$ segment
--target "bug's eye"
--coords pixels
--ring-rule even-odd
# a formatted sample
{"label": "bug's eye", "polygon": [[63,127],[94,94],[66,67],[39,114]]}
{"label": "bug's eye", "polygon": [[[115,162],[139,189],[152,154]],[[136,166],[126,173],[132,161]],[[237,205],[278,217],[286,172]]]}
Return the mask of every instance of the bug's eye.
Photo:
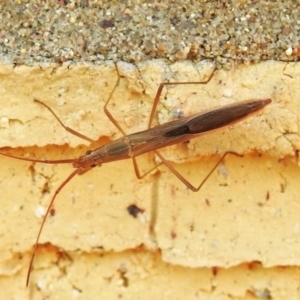
{"label": "bug's eye", "polygon": [[92,152],[93,151],[89,150],[86,152],[86,155],[90,155]]}

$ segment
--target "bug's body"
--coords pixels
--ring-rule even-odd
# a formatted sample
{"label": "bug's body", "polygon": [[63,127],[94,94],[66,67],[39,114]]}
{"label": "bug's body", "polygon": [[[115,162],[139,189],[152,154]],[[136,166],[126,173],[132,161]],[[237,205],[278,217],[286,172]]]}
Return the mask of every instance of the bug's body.
{"label": "bug's body", "polygon": [[223,127],[231,125],[238,122],[256,112],[272,101],[269,98],[262,100],[250,100],[220,107],[183,118],[139,132],[128,135],[120,138],[92,151],[88,151],[86,155],[80,157],[72,163],[75,168],[88,169],[95,166],[104,163],[135,157],[150,151],[173,145],[179,143],[184,142],[201,135]]}

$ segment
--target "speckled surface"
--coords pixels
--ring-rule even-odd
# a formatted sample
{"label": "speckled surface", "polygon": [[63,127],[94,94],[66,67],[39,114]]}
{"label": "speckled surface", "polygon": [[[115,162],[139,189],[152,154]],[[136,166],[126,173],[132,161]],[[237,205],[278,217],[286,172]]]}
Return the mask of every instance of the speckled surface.
{"label": "speckled surface", "polygon": [[298,61],[300,56],[299,30],[300,26],[300,7],[298,1],[243,1],[166,1],[161,2],[137,1],[28,1],[20,0],[0,5],[0,16],[2,25],[0,31],[0,61],[19,64],[32,64],[36,62],[54,62],[81,61],[97,63],[107,60],[134,62],[154,58],[163,58],[172,61],[187,59],[197,60],[204,58],[213,58],[220,67],[229,67],[234,62],[255,62],[271,59],[287,61]]}

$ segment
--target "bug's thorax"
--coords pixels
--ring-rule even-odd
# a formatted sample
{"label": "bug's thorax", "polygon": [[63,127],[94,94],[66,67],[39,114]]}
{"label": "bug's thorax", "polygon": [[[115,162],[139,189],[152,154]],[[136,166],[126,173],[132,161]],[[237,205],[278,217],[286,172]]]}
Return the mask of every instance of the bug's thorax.
{"label": "bug's thorax", "polygon": [[73,167],[76,168],[84,168],[84,169],[93,167],[98,166],[104,163],[130,158],[130,154],[128,141],[127,141],[126,137],[123,137],[111,142],[94,150],[88,150],[85,155],[81,156],[77,160],[73,162]]}

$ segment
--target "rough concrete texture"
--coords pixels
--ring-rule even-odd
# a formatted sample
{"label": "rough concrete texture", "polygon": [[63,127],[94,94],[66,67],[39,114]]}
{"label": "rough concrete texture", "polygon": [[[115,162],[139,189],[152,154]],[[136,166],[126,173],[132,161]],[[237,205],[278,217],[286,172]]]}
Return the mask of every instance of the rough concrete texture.
{"label": "rough concrete texture", "polygon": [[[255,116],[233,126],[161,151],[177,170],[196,186],[205,177],[223,153],[230,150],[245,155],[239,158],[230,154],[211,176],[199,192],[193,193],[164,166],[140,180],[136,179],[131,160],[109,163],[72,179],[59,194],[41,236],[42,245],[36,254],[29,286],[25,288],[26,274],[33,245],[43,216],[56,189],[73,170],[71,165],[51,165],[27,162],[1,156],[0,181],[1,200],[0,279],[1,292],[5,299],[149,299],[154,297],[164,299],[299,299],[300,232],[299,169],[298,164],[300,111],[298,102],[300,65],[296,63],[266,62],[251,66],[239,65],[229,71],[216,71],[207,85],[171,86],[163,91],[157,117],[159,123],[168,122],[178,115],[187,115],[230,103],[250,99],[271,98],[273,102]],[[117,74],[113,62],[97,66],[79,64],[67,67],[56,65],[30,67],[5,65],[0,66],[1,105],[0,110],[0,140],[1,152],[33,158],[60,159],[78,157],[88,150],[122,136],[103,111],[103,107],[117,80]],[[135,65],[119,62],[118,66],[122,77],[110,103],[109,110],[127,134],[146,129],[150,110],[159,84],[164,81],[200,81],[210,75],[215,65],[208,60],[200,63],[184,62],[170,64],[162,60],[145,62]],[[46,108],[34,102],[34,98],[42,100],[51,107],[66,125],[98,141],[91,145],[65,131]],[[149,170],[153,157],[147,155],[138,160],[142,170]],[[126,210],[131,205],[138,207],[136,218]]]}
{"label": "rough concrete texture", "polygon": [[74,61],[83,61],[97,64],[108,60],[134,62],[163,58],[173,62],[188,59],[197,60],[205,58],[215,59],[219,67],[228,68],[236,62],[258,62],[270,59],[285,61],[299,61],[300,55],[299,33],[300,27],[299,1],[268,1],[234,0],[213,1],[209,0],[191,1],[180,0],[150,1],[74,0],[50,0],[46,1],[34,0],[17,0],[15,1],[0,1],[0,16],[1,20],[0,37],[0,61],[30,65],[36,62],[43,63]]}

